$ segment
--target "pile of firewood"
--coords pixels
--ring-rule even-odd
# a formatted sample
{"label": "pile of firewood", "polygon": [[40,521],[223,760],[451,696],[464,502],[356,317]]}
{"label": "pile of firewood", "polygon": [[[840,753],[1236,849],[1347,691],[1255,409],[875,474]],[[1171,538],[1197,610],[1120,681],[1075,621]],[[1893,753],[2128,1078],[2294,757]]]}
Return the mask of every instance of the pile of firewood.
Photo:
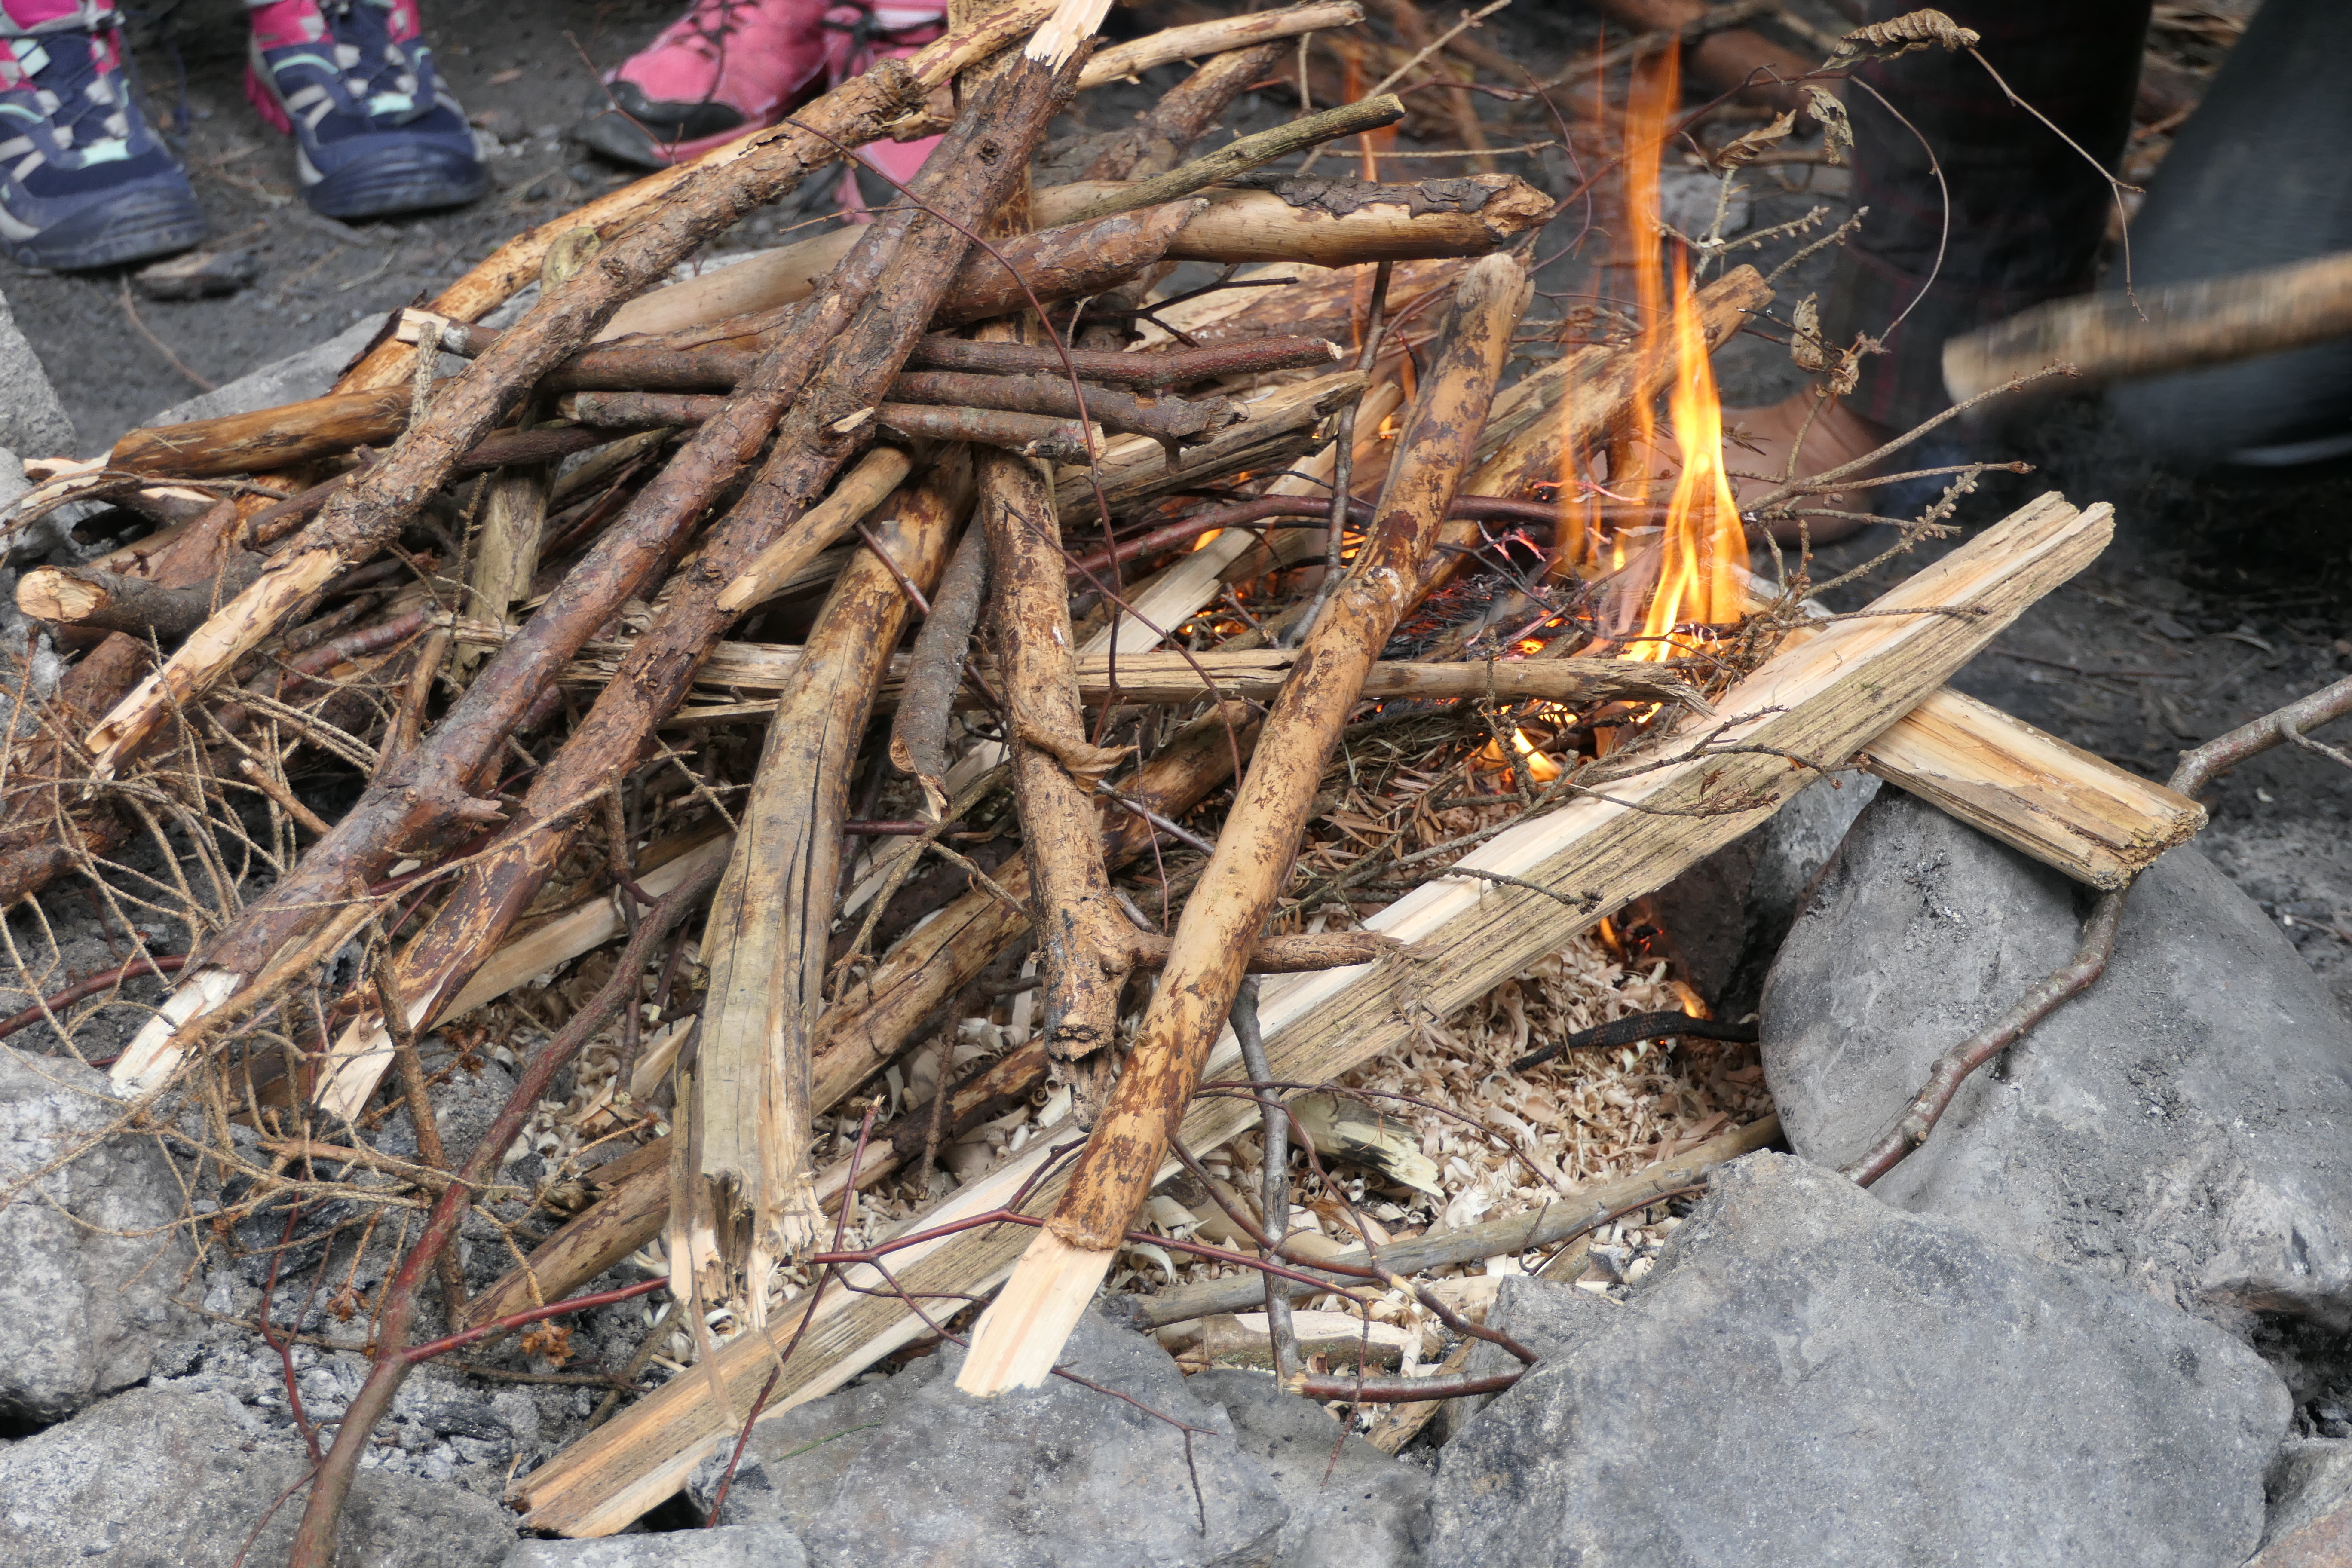
{"label": "pile of firewood", "polygon": [[[2200,808],[1939,687],[2011,618],[2098,552],[2107,513],[2047,496],[1919,574],[1862,617],[1816,621],[1790,585],[1755,583],[1748,618],[1680,630],[1674,658],[1597,637],[1553,498],[1572,457],[1597,451],[1677,370],[1633,342],[1583,346],[1508,380],[1531,289],[1525,247],[1555,200],[1503,174],[1379,185],[1265,173],[1273,161],[1402,117],[1381,93],[1186,160],[1238,93],[1278,70],[1296,37],[1359,17],[1346,0],[1210,22],[1090,53],[1103,0],[1010,0],[761,132],[513,241],[426,307],[404,312],[326,398],[129,435],[98,465],[58,465],[10,520],[91,496],[152,509],[166,526],[94,566],[28,573],[19,603],[83,650],[11,757],[0,879],[8,904],[233,793],[268,813],[269,889],[218,907],[163,1007],[110,1069],[134,1104],[187,1101],[267,1132],[269,1171],[385,1170],[438,1196],[378,1315],[372,1376],[319,1476],[296,1561],[318,1561],[359,1454],[408,1365],[419,1285],[438,1269],[455,1322],[486,1337],[572,1307],[568,1294],[658,1237],[701,1363],[521,1483],[533,1524],[578,1534],[625,1526],[751,1413],[824,1393],[1004,1279],[962,1375],[981,1394],[1042,1378],[1171,1158],[1233,1139],[1286,1088],[1333,1080],[1747,830],[1827,770],[1860,763],[2094,884],[2110,888],[2196,827]],[[458,1295],[449,1237],[560,1072],[615,1017],[614,1126],[648,1140],[596,1173],[596,1199],[487,1295]],[[419,1041],[615,938],[619,963],[524,1067],[513,1100],[461,1166],[439,1149]],[[1348,735],[1401,713],[1434,714],[1480,816],[1444,843],[1328,855],[1327,779]],[[946,132],[921,176],[874,220],[677,283],[672,273],[711,237],[876,138]],[[1035,1037],[820,1163],[814,1129],[925,1038],[957,998],[1018,990],[1032,956]],[[1076,1131],[1007,1155],[881,1248],[840,1248],[848,1200],[1048,1082],[1070,1091]],[[1179,58],[1201,63],[1131,129],[1096,139],[1076,183],[1031,188],[1039,138],[1075,91]],[[1549,551],[1502,637],[1396,635],[1471,562]],[[1770,285],[1742,267],[1691,301],[1710,349],[1769,304]],[[365,781],[331,821],[289,781],[303,751]],[[352,1130],[388,1104],[414,1111],[417,1163],[385,1163]],[[1184,260],[1260,269],[1169,299],[1154,286]],[[699,916],[700,1005],[670,1006],[686,923]],[[321,995],[319,977],[355,942],[368,955],[360,984]],[[1265,1214],[1283,1214],[1280,1111],[1269,1118]],[[531,283],[539,301],[503,331],[476,324]],[[1131,863],[1155,867],[1149,914],[1115,879]],[[698,1326],[721,1305],[747,1330],[720,1345]],[[1268,1085],[1263,1094],[1196,1095],[1219,1076]]]}

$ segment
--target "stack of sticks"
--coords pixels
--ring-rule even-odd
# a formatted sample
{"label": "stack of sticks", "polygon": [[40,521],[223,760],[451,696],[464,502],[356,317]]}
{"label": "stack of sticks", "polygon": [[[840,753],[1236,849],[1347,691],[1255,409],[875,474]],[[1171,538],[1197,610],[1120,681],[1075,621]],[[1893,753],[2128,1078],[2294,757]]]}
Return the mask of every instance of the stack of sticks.
{"label": "stack of sticks", "polygon": [[[536,976],[622,938],[621,970],[547,1047],[462,1172],[424,1138],[442,1196],[377,1325],[378,1365],[322,1470],[300,1538],[321,1552],[361,1445],[404,1371],[415,1284],[563,1061],[617,1011],[623,1093],[670,1128],[597,1173],[591,1205],[456,1318],[487,1334],[531,1317],[656,1237],[689,1324],[723,1306],[751,1332],[701,1348],[700,1365],[521,1483],[535,1525],[609,1532],[660,1500],[744,1413],[816,1396],[934,1325],[921,1300],[1007,1286],[978,1327],[961,1384],[983,1394],[1042,1379],[1171,1154],[1233,1138],[1262,1103],[1195,1092],[1255,1042],[1227,1031],[1246,974],[1266,974],[1250,1079],[1327,1081],[1744,832],[1830,768],[1867,765],[2095,885],[2116,886],[2202,821],[2196,806],[1938,687],[2003,625],[2097,553],[2107,515],[2048,496],[1910,581],[1869,617],[1820,624],[1776,588],[1740,626],[1691,628],[1689,658],[1632,658],[1594,640],[1564,579],[1536,637],[1477,658],[1443,636],[1428,658],[1396,634],[1472,562],[1550,549],[1564,454],[1600,449],[1677,367],[1605,342],[1507,377],[1532,291],[1523,248],[1554,202],[1499,173],[1394,186],[1266,176],[1271,162],[1402,118],[1393,97],[1346,104],[1187,160],[1188,148],[1306,32],[1357,21],[1351,2],[1255,13],[1090,53],[1106,0],[1000,0],[765,132],[520,237],[386,333],[320,400],[127,435],[101,464],[59,466],[11,517],[95,495],[152,510],[164,527],[90,567],[28,573],[19,602],[83,651],[10,761],[0,885],[9,903],[115,852],[187,778],[240,780],[287,834],[272,885],[204,932],[168,999],[111,1069],[125,1096],[153,1101],[232,1063],[251,1090],[262,1019],[291,1030],[251,1115],[359,1161],[356,1126],[389,1096],[433,1126],[418,1042]],[[1453,713],[1503,816],[1422,864],[1403,898],[1307,904],[1296,896],[1349,728],[1402,710]],[[1035,969],[1035,1037],[822,1166],[814,1131],[1026,949]],[[1048,1082],[1068,1089],[1083,1136],[1033,1146],[952,1194],[883,1258],[824,1250],[851,1197]],[[713,236],[879,136],[930,132],[946,137],[913,185],[873,220],[681,283],[671,273]],[[1031,189],[1031,158],[1055,112],[1090,84],[1188,58],[1201,63],[1131,129],[1097,139],[1078,183]],[[668,999],[682,922],[704,910],[694,1022],[638,1039],[648,967]],[[1769,286],[1744,267],[1706,284],[1694,303],[1710,351],[1769,303]],[[288,999],[355,939],[368,944],[366,979],[298,1028]],[[332,821],[289,786],[287,763],[301,751],[360,785]],[[1020,848],[984,866],[953,847],[1007,790]],[[1153,291],[1181,260],[1226,265],[1213,292]],[[1135,863],[1159,864],[1157,922],[1118,883]],[[478,323],[530,282],[539,301],[503,331]],[[814,1266],[824,1278],[787,1299],[781,1275]],[[1337,906],[1358,929],[1305,929]]]}

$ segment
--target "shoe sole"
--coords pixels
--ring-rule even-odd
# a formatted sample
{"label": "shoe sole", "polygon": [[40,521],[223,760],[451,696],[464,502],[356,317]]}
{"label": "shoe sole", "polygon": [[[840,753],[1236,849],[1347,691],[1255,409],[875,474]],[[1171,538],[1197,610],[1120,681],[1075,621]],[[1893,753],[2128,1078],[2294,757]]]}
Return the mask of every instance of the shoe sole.
{"label": "shoe sole", "polygon": [[189,248],[205,238],[206,218],[191,194],[165,191],[131,192],[113,201],[92,205],[24,240],[0,238],[0,251],[20,265],[58,271],[86,270],[148,259]]}
{"label": "shoe sole", "polygon": [[303,190],[307,205],[325,216],[344,221],[465,205],[486,194],[489,182],[487,170],[478,163],[438,149],[415,147],[383,153],[329,174]]}

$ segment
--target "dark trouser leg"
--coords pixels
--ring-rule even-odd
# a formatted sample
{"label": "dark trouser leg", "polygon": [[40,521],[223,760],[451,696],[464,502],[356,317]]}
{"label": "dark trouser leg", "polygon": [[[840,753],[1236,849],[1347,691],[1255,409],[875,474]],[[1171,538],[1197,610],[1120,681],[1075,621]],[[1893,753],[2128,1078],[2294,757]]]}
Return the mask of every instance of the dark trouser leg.
{"label": "dark trouser leg", "polygon": [[[1843,252],[1823,311],[1825,335],[1844,345],[1859,331],[1884,338],[1888,353],[1867,359],[1850,407],[1879,424],[1906,429],[1946,406],[1939,362],[1945,339],[2050,299],[2087,290],[2111,199],[2109,184],[2046,126],[2008,102],[1977,59],[1934,49],[1865,67],[1844,94],[1856,137],[1855,201],[1871,208],[1858,238]],[[1979,50],[2013,89],[2109,168],[2119,159],[2128,132],[2150,0],[1953,0],[1940,8],[1983,37]],[[1949,236],[1944,236],[1944,203],[1921,137],[1940,164],[1949,193]],[[1872,20],[1885,21],[1916,6],[1873,0]]]}
{"label": "dark trouser leg", "polygon": [[[2344,62],[2352,56],[2352,6],[2342,0],[2267,0],[2229,57],[2201,105],[2179,132],[2131,230],[2134,282],[2139,291],[2352,249],[2352,166],[2342,152],[2352,132],[2352,89],[2344,83]],[[2116,388],[2111,399],[2126,427],[2172,461],[2231,461],[2259,468],[2285,468],[2352,455],[2352,341],[2335,343]]]}

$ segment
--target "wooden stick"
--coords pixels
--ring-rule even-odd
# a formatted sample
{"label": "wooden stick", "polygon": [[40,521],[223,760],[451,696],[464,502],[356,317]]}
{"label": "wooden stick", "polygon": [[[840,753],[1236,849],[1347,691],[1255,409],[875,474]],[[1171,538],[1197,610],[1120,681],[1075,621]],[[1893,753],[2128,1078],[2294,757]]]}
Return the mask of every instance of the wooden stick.
{"label": "wooden stick", "polygon": [[[1581,704],[1608,700],[1675,703],[1700,714],[1711,711],[1698,694],[1670,669],[1654,662],[1610,658],[1438,662],[1378,660],[1365,676],[1361,696],[1369,700],[1543,701]],[[1087,653],[1075,661],[1078,700],[1090,704],[1113,699],[1145,705],[1184,705],[1216,698],[1264,700],[1274,697],[1298,664],[1297,649],[1260,648],[1237,651],[1118,654],[1115,665],[1108,653]],[[803,655],[796,646],[729,641],[698,671],[698,682],[716,690],[783,691],[794,681]],[[592,689],[611,681],[625,642],[567,667],[566,683]],[[902,710],[922,664],[917,656],[895,662],[877,700],[879,710]],[[456,627],[460,642],[495,643],[497,630],[470,623]],[[979,696],[966,691],[943,700],[959,708],[981,703]],[[1003,673],[992,662],[982,661],[979,671],[994,687]]]}
{"label": "wooden stick", "polygon": [[722,611],[739,615],[771,598],[796,579],[802,568],[882,504],[911,471],[913,458],[905,448],[877,446],[866,452],[824,499],[781,539],[760,552],[721,593],[717,605]]}
{"label": "wooden stick", "polygon": [[[1228,375],[1250,375],[1298,368],[1325,368],[1343,358],[1338,345],[1318,338],[1272,336],[1209,345],[1199,349],[1171,349],[1147,353],[1069,350],[1076,369],[1085,381],[1125,387],[1140,392],[1156,392]],[[908,361],[910,369],[1040,375],[1062,374],[1062,358],[1050,348],[933,336],[920,341]]]}
{"label": "wooden stick", "polygon": [[1176,932],[1174,948],[1114,1093],[1074,1169],[1064,1198],[1002,1297],[979,1324],[957,1385],[981,1396],[1037,1384],[1049,1372],[1148,1189],[1229,1011],[1248,942],[1262,924],[1286,876],[1328,754],[1372,663],[1414,592],[1496,389],[1532,284],[1517,261],[1496,257],[1474,265],[1456,289],[1454,312],[1398,447],[1371,533],[1301,648],[1299,663],[1274,705],[1247,775]]}
{"label": "wooden stick", "polygon": [[1104,440],[1102,425],[995,409],[943,407],[912,403],[884,402],[871,412],[875,425],[900,438],[980,444],[1020,457],[1052,463],[1084,463]]}
{"label": "wooden stick", "polygon": [[[747,211],[797,186],[807,173],[834,160],[836,143],[869,140],[918,100],[927,86],[913,68],[887,62],[811,104],[799,119],[815,130],[781,130],[752,141],[740,156],[702,166],[692,188],[625,236],[538,308],[434,401],[425,417],[355,483],[331,500],[304,542],[279,553],[257,582],[226,607],[99,724],[88,738],[93,779],[110,779],[171,712],[193,702],[341,572],[366,560],[402,526],[424,497],[447,479],[458,456],[482,438],[523,391],[598,331],[618,307]],[[943,62],[958,51],[944,38],[917,58]],[[1011,8],[1027,15],[1030,0]]]}
{"label": "wooden stick", "polygon": [[[717,188],[765,170],[780,154],[807,158],[807,170],[830,163],[837,154],[831,143],[788,130],[761,129],[684,163],[644,177],[506,243],[428,303],[432,312],[464,321],[479,321],[539,277],[550,247],[563,235],[588,226],[614,249]],[[793,118],[852,146],[878,139],[904,116],[919,112],[927,96],[969,65],[994,54],[1051,16],[1058,0],[1007,0],[978,22],[955,27],[904,61],[887,60],[799,111]],[[380,343],[338,383],[339,393],[404,385],[413,376],[414,353],[405,344]],[[633,297],[687,257],[691,247],[674,256],[626,293]],[[784,193],[779,189],[751,195],[727,222]]]}
{"label": "wooden stick", "polygon": [[16,586],[16,607],[34,619],[145,637],[150,634],[167,643],[189,634],[209,618],[220,600],[233,597],[261,573],[263,557],[240,551],[226,562],[217,580],[168,587],[159,580],[86,568],[36,567],[26,572]]}
{"label": "wooden stick", "polygon": [[[1550,216],[1552,201],[1515,175],[1472,175],[1452,180],[1365,188],[1315,179],[1293,183],[1287,193],[1298,205],[1273,191],[1219,189],[1202,194],[1208,206],[1185,225],[1165,253],[1170,260],[1212,260],[1223,263],[1296,261],[1332,267],[1386,260],[1483,256]],[[1067,215],[1124,194],[1123,182],[1078,182],[1037,192],[1037,220],[1041,225],[1067,222]]]}
{"label": "wooden stick", "polygon": [[700,1177],[711,1184],[727,1275],[723,1300],[739,1305],[755,1327],[765,1322],[768,1288],[776,1268],[809,1249],[822,1219],[808,1164],[812,1121],[810,1060],[840,879],[842,831],[856,761],[878,682],[912,609],[899,585],[899,573],[926,589],[937,582],[971,498],[971,460],[955,453],[882,514],[873,534],[887,563],[869,550],[856,553],[812,628],[798,678],[768,728],[762,756],[706,929],[703,951],[710,976],[695,1078]]}
{"label": "wooden stick", "polygon": [[891,386],[894,402],[1008,410],[1069,420],[1082,416],[1114,433],[1145,435],[1163,444],[1193,444],[1248,416],[1239,405],[1217,395],[1187,400],[1165,395],[1148,403],[1123,390],[1086,386],[1082,410],[1078,393],[1065,375],[1005,375],[942,371],[904,372]]}
{"label": "wooden stick", "polygon": [[1073,212],[1058,214],[1052,222],[1078,223],[1176,199],[1331,140],[1391,125],[1404,118],[1404,104],[1391,93],[1333,108],[1234,141],[1211,153],[1162,174],[1129,183],[1095,196]]}
{"label": "wooden stick", "polygon": [[905,664],[905,686],[894,718],[888,752],[893,767],[916,778],[924,793],[928,815],[936,820],[949,808],[950,798],[945,780],[951,764],[947,751],[949,723],[954,702],[962,686],[971,637],[979,625],[989,574],[985,527],[966,529]]}
{"label": "wooden stick", "polygon": [[[1046,1048],[1066,1072],[1116,1038],[1119,997],[1134,962],[1134,925],[1111,895],[1092,784],[1116,767],[1120,754],[1097,749],[1088,739],[1073,663],[1069,595],[1049,480],[1035,467],[1012,458],[984,458],[982,522],[986,525],[992,583],[990,627],[1007,715],[1015,798],[1024,829],[1032,928],[1038,933]],[[1107,1058],[1072,1073],[1072,1080],[1092,1111]]]}
{"label": "wooden stick", "polygon": [[2292,264],[2157,289],[2142,295],[2105,293],[2054,301],[1946,342],[1941,358],[1947,390],[1957,403],[2054,363],[2068,363],[2081,382],[2096,384],[2117,379],[2161,374],[2305,347],[2352,332],[2352,253],[2337,253]]}
{"label": "wooden stick", "polygon": [[[551,464],[518,465],[495,474],[488,481],[467,580],[469,614],[486,620],[509,621],[513,605],[528,597],[539,563],[541,541],[553,476]],[[562,237],[551,247],[541,270],[542,292],[552,293],[587,265],[603,244],[593,230],[582,228]],[[545,414],[541,398],[526,399],[520,425],[527,429]]]}
{"label": "wooden stick", "polygon": [[[1772,752],[1835,760],[1859,748],[1993,638],[2028,605],[2095,559],[2113,526],[2104,505],[2082,513],[2048,496],[1972,540],[1871,607],[1899,612],[1975,606],[1984,615],[1893,614],[1847,620],[1768,662],[1719,703],[1731,728],[1705,727],[1718,742],[1764,747],[1679,761],[1506,832],[1469,858],[1471,868],[1513,873],[1544,891],[1454,877],[1428,883],[1373,919],[1377,929],[1447,957],[1439,964],[1390,963],[1266,984],[1260,1013],[1274,1074],[1286,1081],[1324,1082],[1415,1037],[1422,1017],[1447,1015],[1601,916],[1655,888],[1758,823],[1816,776]],[[673,1493],[732,1424],[697,1380],[677,1380],[518,1484],[532,1526],[572,1536],[612,1533]],[[875,1294],[827,1291],[778,1381],[769,1410],[778,1413],[837,1388],[876,1360],[928,1331],[878,1276],[855,1272],[851,1283]],[[892,1277],[908,1290],[982,1291],[1009,1270],[1031,1233],[995,1226],[942,1236],[892,1256]],[[930,1230],[1005,1205],[1066,1149],[1066,1140],[1045,1138],[913,1222]],[[1242,1097],[1196,1100],[1180,1134],[1188,1148],[1213,1149],[1255,1121],[1255,1100]],[[776,1365],[765,1343],[746,1338],[720,1351],[718,1373],[746,1405]],[[1238,1051],[1227,1042],[1210,1061],[1211,1076],[1238,1074]],[[1057,1182],[1037,1183],[1025,1206],[1033,1215],[1057,1199]]]}
{"label": "wooden stick", "polygon": [[[435,1017],[525,909],[573,838],[583,812],[607,790],[614,769],[630,767],[690,686],[693,673],[735,617],[717,606],[719,594],[761,550],[785,534],[859,447],[856,439],[835,433],[845,416],[872,406],[930,317],[967,248],[963,231],[993,209],[1026,167],[1027,152],[1073,86],[1076,69],[1055,52],[1077,44],[1063,35],[1080,21],[1097,17],[1108,0],[1067,0],[1064,29],[1043,28],[1016,62],[976,93],[915,188],[930,211],[894,210],[869,226],[893,258],[889,289],[876,290],[824,350],[824,368],[792,405],[760,477],[704,547],[622,669],[553,759],[535,774],[508,831],[473,863],[436,915],[394,959],[398,992]],[[346,1036],[373,1027],[364,1013]],[[997,152],[992,161],[977,156],[983,141]]]}
{"label": "wooden stick", "polygon": [[1129,43],[1105,47],[1090,58],[1079,80],[1082,90],[1133,77],[1156,66],[1234,50],[1312,31],[1350,26],[1362,21],[1362,7],[1353,0],[1339,0],[1216,19],[1171,28]]}
{"label": "wooden stick", "polygon": [[1966,695],[1947,689],[1935,693],[1861,752],[1866,769],[2083,883],[2105,890],[2119,890],[2158,856],[2194,837],[2207,819],[2204,806]]}

